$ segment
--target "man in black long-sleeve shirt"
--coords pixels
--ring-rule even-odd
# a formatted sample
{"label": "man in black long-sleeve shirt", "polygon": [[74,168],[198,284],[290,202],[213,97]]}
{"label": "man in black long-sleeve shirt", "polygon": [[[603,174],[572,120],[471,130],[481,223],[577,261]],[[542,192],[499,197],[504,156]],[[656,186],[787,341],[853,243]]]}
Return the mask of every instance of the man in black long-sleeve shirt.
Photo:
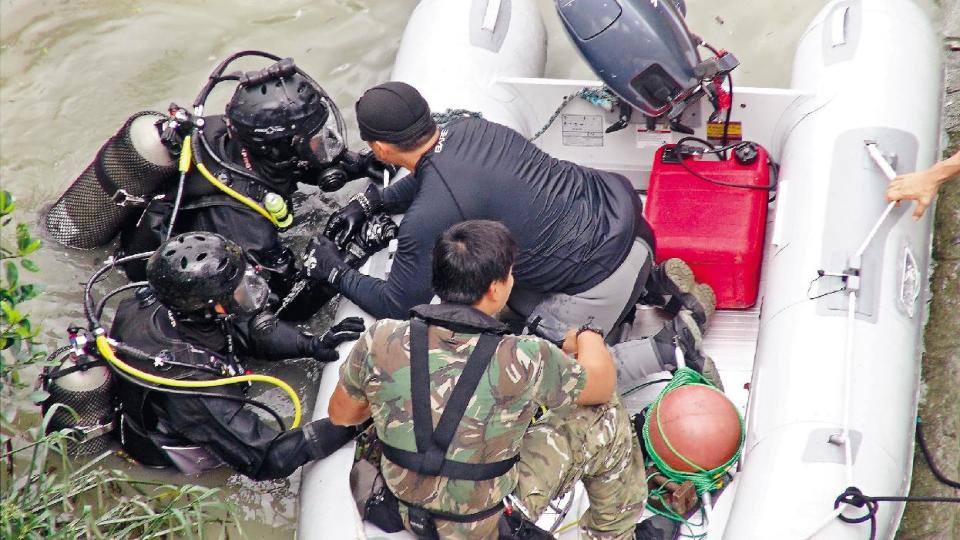
{"label": "man in black long-sleeve shirt", "polygon": [[[329,281],[345,296],[376,318],[406,318],[409,309],[432,299],[430,253],[436,238],[451,225],[468,220],[483,219],[503,222],[517,240],[521,250],[512,269],[517,284],[508,306],[524,318],[535,333],[559,343],[567,329],[589,324],[606,334],[616,328],[647,288],[653,265],[654,237],[641,212],[641,204],[629,181],[621,175],[585,167],[549,156],[512,129],[478,118],[461,118],[438,129],[422,96],[407,84],[391,81],[368,90],[356,104],[361,136],[381,161],[406,168],[411,173],[380,192],[372,185],[332,217],[324,234],[341,245],[348,241],[369,215],[380,210],[404,214],[398,237],[398,248],[387,280],[379,280],[350,269],[337,258],[334,243],[321,236],[306,251],[305,266],[312,277]],[[713,309],[712,290],[695,285],[689,267],[677,260],[676,272],[657,272],[657,282],[670,285],[660,292],[676,295],[702,324]],[[645,356],[644,366],[660,368],[673,362],[677,334],[686,333],[699,344],[700,327],[689,318],[679,319],[644,345],[631,344],[631,356]]]}
{"label": "man in black long-sleeve shirt", "polygon": [[[122,359],[142,371],[167,378],[186,380],[211,380],[245,373],[237,355],[272,360],[309,357],[325,362],[337,359],[335,348],[341,342],[357,338],[363,329],[362,320],[345,320],[320,337],[305,334],[262,310],[268,291],[266,282],[247,264],[238,245],[214,233],[186,233],[164,243],[146,264],[149,287],[139,290],[137,296],[121,302],[111,328],[110,337],[146,355],[122,355]],[[255,480],[286,477],[304,463],[329,455],[358,433],[355,429],[335,426],[325,419],[280,432],[245,403],[246,384],[233,384],[202,389],[205,397],[175,389],[173,394],[135,383],[133,378],[120,378],[117,390],[121,410],[120,437],[122,446],[134,459],[148,466],[175,466],[185,473],[194,474],[224,464]]]}

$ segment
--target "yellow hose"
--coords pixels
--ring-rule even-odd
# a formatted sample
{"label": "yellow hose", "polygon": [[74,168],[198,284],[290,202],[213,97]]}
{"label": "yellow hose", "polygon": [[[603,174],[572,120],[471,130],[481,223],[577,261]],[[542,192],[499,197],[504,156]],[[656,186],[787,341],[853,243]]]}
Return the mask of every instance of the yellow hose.
{"label": "yellow hose", "polygon": [[181,146],[181,152],[178,166],[178,170],[182,173],[188,172],[189,170],[192,159],[192,149],[191,145],[192,139],[192,135],[187,135],[184,139]]}
{"label": "yellow hose", "polygon": [[302,411],[301,403],[296,393],[288,384],[281,380],[271,376],[251,374],[205,381],[187,380],[177,380],[153,375],[142,371],[122,361],[116,356],[105,335],[98,335],[96,339],[97,349],[111,364],[128,374],[139,379],[156,384],[181,388],[206,388],[244,382],[262,382],[275,385],[284,390],[290,397],[294,407],[294,417],[291,429],[300,426]]}
{"label": "yellow hose", "polygon": [[196,161],[197,168],[204,177],[212,184],[226,194],[257,212],[267,219],[278,228],[283,228],[274,216],[256,202],[234,190],[220,181],[210,173],[203,163]]}

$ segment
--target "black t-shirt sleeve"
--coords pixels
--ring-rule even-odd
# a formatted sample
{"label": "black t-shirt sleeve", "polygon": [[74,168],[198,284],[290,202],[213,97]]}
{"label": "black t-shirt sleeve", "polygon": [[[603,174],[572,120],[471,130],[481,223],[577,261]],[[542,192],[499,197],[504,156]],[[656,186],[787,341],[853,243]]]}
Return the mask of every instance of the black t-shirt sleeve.
{"label": "black t-shirt sleeve", "polygon": [[406,212],[415,198],[420,185],[420,179],[412,174],[408,175],[393,183],[382,191],[382,201],[384,206],[384,210],[392,214],[402,213]]}
{"label": "black t-shirt sleeve", "polygon": [[420,304],[428,303],[433,297],[431,282],[431,268],[432,250],[438,236],[450,226],[458,222],[456,211],[446,198],[439,200],[434,197],[427,199],[421,195],[411,207],[401,223],[398,238],[398,246],[387,281],[367,276],[355,271],[346,271],[339,285],[341,293],[375,318],[391,318],[406,319],[410,308]]}

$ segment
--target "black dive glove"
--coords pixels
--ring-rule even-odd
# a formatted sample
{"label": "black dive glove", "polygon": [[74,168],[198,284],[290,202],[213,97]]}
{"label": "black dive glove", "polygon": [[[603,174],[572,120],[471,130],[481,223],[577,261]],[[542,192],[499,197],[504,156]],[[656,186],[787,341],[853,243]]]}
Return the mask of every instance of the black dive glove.
{"label": "black dive glove", "polygon": [[327,418],[310,422],[304,425],[302,429],[307,443],[308,452],[313,460],[321,459],[329,456],[362,432],[366,425],[354,426],[341,426],[335,425]]}
{"label": "black dive glove", "polygon": [[363,193],[353,196],[346,206],[331,215],[322,234],[335,242],[337,247],[344,249],[350,241],[358,232],[367,219],[382,208],[382,200],[380,192],[375,185],[371,184]]}
{"label": "black dive glove", "polygon": [[387,213],[377,213],[367,220],[361,227],[357,235],[347,245],[344,260],[354,268],[358,267],[372,255],[387,247],[390,241],[397,238],[399,231],[399,227]]}
{"label": "black dive glove", "polygon": [[377,159],[373,152],[369,149],[365,149],[358,153],[350,151],[346,151],[342,157],[340,163],[342,167],[347,174],[348,178],[352,180],[365,177],[377,180],[382,182],[385,168],[390,173],[391,178],[398,172],[396,167],[384,163]]}
{"label": "black dive glove", "polygon": [[325,281],[336,287],[344,271],[351,269],[349,265],[345,262],[334,242],[325,236],[320,236],[310,240],[304,252],[302,259],[302,273],[308,278],[319,281]]}
{"label": "black dive glove", "polygon": [[311,345],[312,349],[311,354],[313,358],[321,362],[331,362],[336,360],[340,357],[335,349],[339,345],[345,342],[358,339],[365,328],[363,319],[359,317],[349,317],[344,319],[329,329],[319,337],[313,339]]}

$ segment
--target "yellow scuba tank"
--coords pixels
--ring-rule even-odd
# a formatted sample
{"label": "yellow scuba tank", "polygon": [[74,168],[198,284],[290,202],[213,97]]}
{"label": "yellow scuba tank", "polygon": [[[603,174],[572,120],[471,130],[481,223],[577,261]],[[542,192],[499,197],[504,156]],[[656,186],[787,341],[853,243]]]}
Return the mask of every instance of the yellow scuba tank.
{"label": "yellow scuba tank", "polygon": [[166,182],[176,182],[177,164],[160,139],[160,125],[167,117],[163,113],[145,111],[129,117],[120,130],[101,147],[93,160],[50,208],[44,219],[45,229],[54,240],[69,247],[91,249],[105,245],[113,239],[127,220],[139,215],[142,200],[154,193]]}
{"label": "yellow scuba tank", "polygon": [[74,439],[67,444],[68,453],[72,455],[83,455],[103,452],[110,443],[109,434],[114,430],[115,422],[113,376],[104,363],[84,354],[78,356],[73,348],[65,348],[54,353],[55,358],[59,352],[63,359],[57,366],[44,372],[42,378],[44,388],[50,395],[41,405],[44,416],[56,404],[65,405],[54,410],[47,428],[47,433],[68,429],[73,430]]}

